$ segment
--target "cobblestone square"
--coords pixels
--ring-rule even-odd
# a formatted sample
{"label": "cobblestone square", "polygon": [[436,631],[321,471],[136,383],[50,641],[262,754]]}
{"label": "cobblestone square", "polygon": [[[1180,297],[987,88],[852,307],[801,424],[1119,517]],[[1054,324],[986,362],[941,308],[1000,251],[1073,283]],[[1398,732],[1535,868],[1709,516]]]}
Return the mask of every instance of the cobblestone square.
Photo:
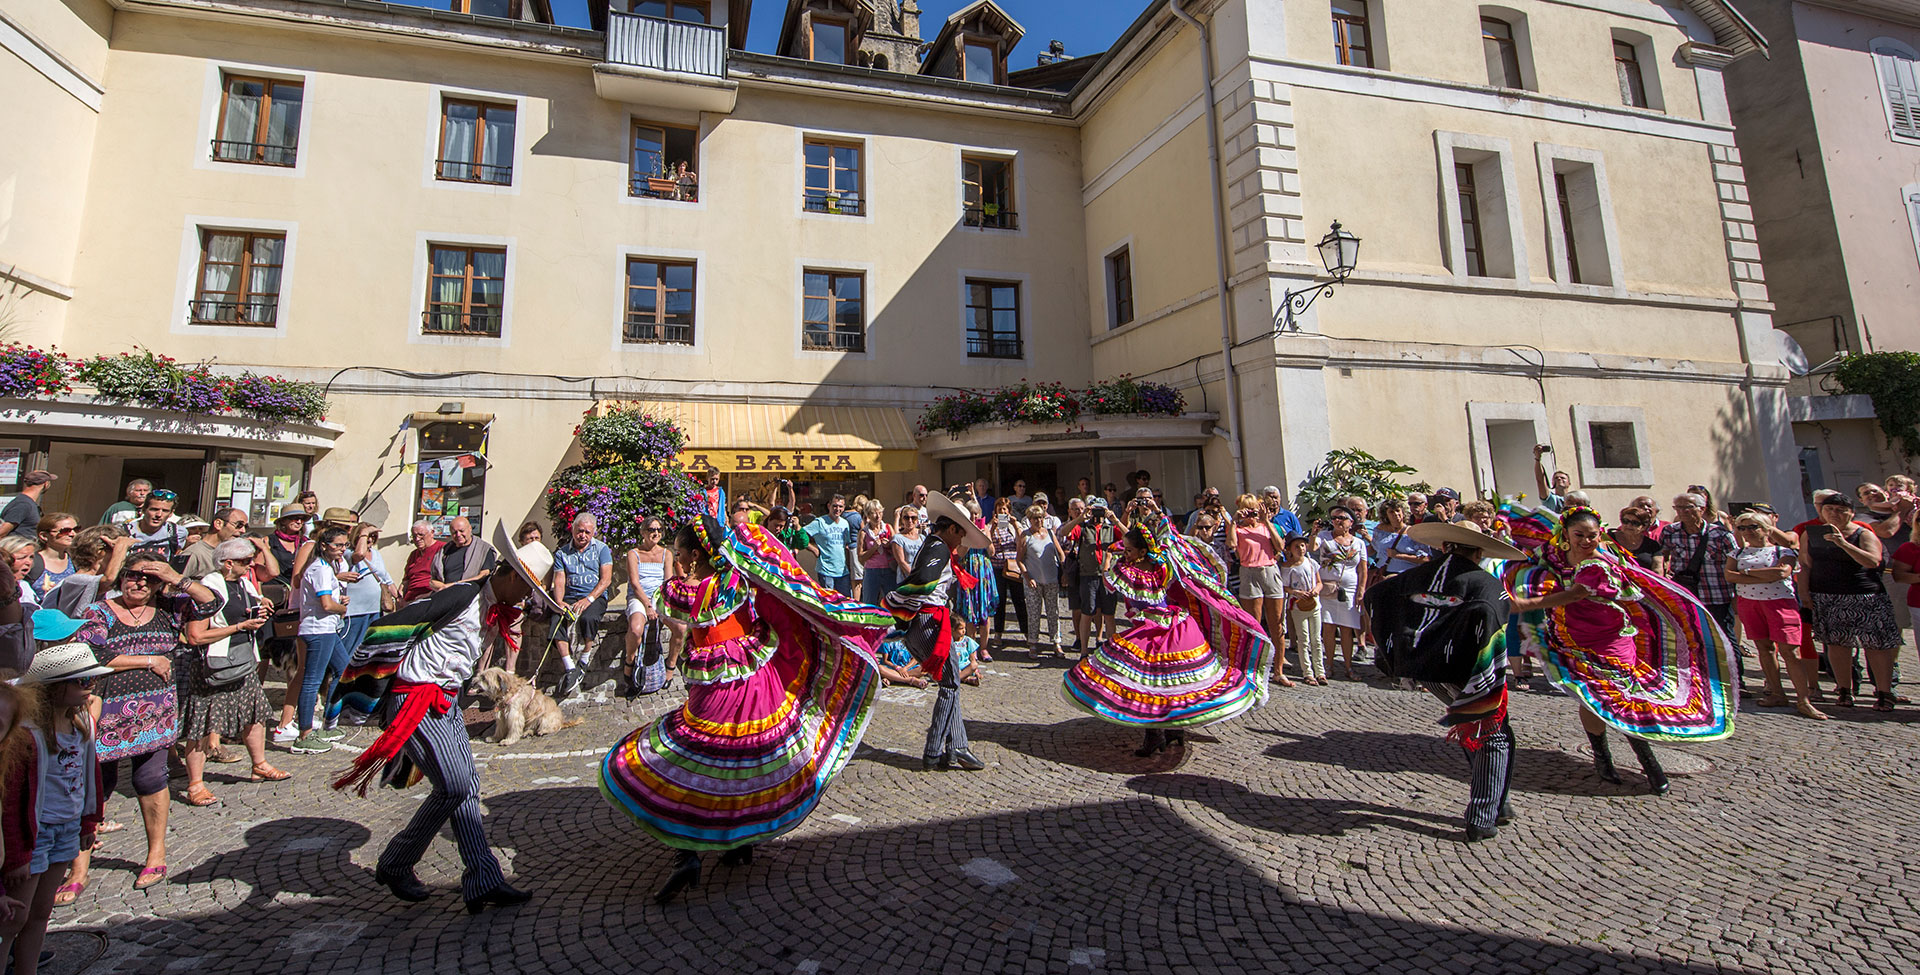
{"label": "cobblestone square", "polygon": [[[1005,650],[964,698],[976,752],[992,765],[980,774],[921,772],[919,754],[932,691],[887,688],[857,758],[804,826],[759,850],[751,866],[727,869],[708,856],[703,883],[663,910],[651,901],[672,856],[624,820],[596,793],[595,761],[620,734],[680,700],[676,689],[631,705],[600,691],[569,707],[585,724],[504,748],[479,741],[488,833],[514,883],[537,894],[529,906],[468,917],[457,894],[459,858],[445,835],[419,870],[438,897],[404,905],[371,881],[374,858],[427,790],[380,791],[364,801],[325,788],[344,755],[275,755],[296,779],[258,786],[210,773],[224,806],[172,810],[172,882],[141,893],[130,889],[141,846],[138,814],[124,794],[108,810],[130,828],[109,835],[81,905],[55,914],[55,932],[101,931],[107,944],[88,972],[791,972],[795,973],[950,972],[1912,972],[1920,935],[1905,827],[1916,795],[1912,741],[1920,709],[1839,711],[1824,724],[1746,705],[1730,741],[1662,752],[1676,783],[1669,797],[1650,797],[1624,748],[1621,787],[1593,776],[1571,700],[1536,688],[1514,694],[1516,821],[1490,842],[1462,842],[1467,763],[1437,730],[1431,697],[1358,682],[1275,690],[1271,705],[1194,735],[1186,753],[1136,759],[1137,735],[1076,714],[1060,698],[1061,659]],[[374,732],[357,728],[346,740],[364,747]],[[77,971],[79,949],[52,970]],[[54,948],[91,943],[55,933]]]}

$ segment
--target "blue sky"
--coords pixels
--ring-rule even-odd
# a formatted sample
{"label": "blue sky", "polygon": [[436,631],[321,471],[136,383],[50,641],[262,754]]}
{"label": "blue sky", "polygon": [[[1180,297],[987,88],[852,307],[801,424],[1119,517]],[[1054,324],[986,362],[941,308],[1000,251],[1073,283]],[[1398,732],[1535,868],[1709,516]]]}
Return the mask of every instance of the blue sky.
{"label": "blue sky", "polygon": [[[1078,56],[1104,51],[1145,7],[1147,0],[995,0],[1027,30],[1008,62],[1010,70],[1032,67],[1051,39],[1063,40],[1069,55]],[[771,54],[786,6],[785,0],[754,0],[748,50]],[[923,36],[930,40],[946,17],[972,0],[920,0]],[[556,19],[565,26],[586,26],[587,0],[553,0]],[[445,6],[433,0],[410,0],[423,6]]]}

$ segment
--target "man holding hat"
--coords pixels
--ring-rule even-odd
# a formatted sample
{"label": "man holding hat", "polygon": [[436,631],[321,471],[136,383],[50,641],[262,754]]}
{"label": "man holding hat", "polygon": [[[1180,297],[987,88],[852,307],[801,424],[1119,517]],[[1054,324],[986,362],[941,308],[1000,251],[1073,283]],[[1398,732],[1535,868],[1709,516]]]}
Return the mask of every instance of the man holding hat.
{"label": "man holding hat", "polygon": [[0,512],[0,537],[21,536],[31,541],[37,541],[37,527],[41,518],[40,499],[47,487],[58,476],[43,470],[34,470],[26,473],[22,478],[22,489]]}
{"label": "man holding hat", "polygon": [[1387,677],[1420,681],[1448,706],[1441,723],[1468,754],[1472,769],[1465,838],[1474,842],[1498,835],[1498,824],[1514,817],[1508,799],[1513,744],[1507,712],[1505,625],[1510,614],[1572,603],[1591,593],[1578,584],[1549,596],[1532,599],[1511,599],[1501,581],[1481,567],[1480,559],[1525,560],[1525,553],[1467,523],[1426,522],[1407,529],[1407,536],[1436,550],[1436,558],[1375,584],[1363,597]]}
{"label": "man holding hat", "polygon": [[531,596],[556,615],[560,610],[539,582],[552,574],[552,553],[539,543],[513,548],[503,525],[496,525],[494,546],[513,571],[496,571],[480,581],[456,583],[371,622],[368,639],[336,693],[345,693],[350,685],[367,686],[358,670],[374,657],[398,655],[398,667],[380,694],[386,730],[333,785],[337,790],[356,786],[361,796],[376,779],[404,789],[419,771],[432,783],[432,791],[409,822],[389,843],[378,860],[375,879],[404,901],[423,901],[433,894],[414,874],[414,868],[444,824],[451,822],[463,863],[462,891],[469,913],[527,902],[531,895],[509,886],[487,841],[480,814],[478,774],[457,695],[471,676],[490,632],[504,632],[518,614],[514,607]]}
{"label": "man holding hat", "polygon": [[973,584],[955,564],[952,553],[970,548],[991,548],[991,541],[953,501],[940,494],[928,494],[925,501],[931,529],[906,578],[885,598],[885,607],[903,622],[906,632],[905,645],[939,686],[923,755],[923,766],[927,771],[956,767],[969,771],[983,770],[987,765],[971,753],[960,706],[958,668],[950,665],[952,629],[950,604],[960,586]]}

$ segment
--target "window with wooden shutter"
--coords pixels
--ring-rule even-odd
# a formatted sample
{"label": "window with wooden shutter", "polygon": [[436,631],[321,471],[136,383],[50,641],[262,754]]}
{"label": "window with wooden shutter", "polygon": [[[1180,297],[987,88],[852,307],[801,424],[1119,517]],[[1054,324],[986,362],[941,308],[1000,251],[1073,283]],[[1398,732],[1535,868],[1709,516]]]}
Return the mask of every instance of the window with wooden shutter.
{"label": "window with wooden shutter", "polygon": [[1890,128],[1893,135],[1920,140],[1920,77],[1916,76],[1915,60],[1909,52],[1882,47],[1875,49],[1874,58],[1885,100]]}

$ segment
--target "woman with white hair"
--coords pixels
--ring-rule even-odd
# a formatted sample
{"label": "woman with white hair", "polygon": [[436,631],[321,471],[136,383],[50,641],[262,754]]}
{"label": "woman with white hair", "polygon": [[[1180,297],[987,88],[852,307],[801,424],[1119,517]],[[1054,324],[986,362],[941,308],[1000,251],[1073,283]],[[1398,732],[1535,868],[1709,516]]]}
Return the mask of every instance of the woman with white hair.
{"label": "woman with white hair", "polygon": [[213,553],[220,569],[199,581],[224,601],[212,618],[185,622],[182,641],[198,651],[179,655],[187,695],[183,696],[180,740],[187,744],[188,785],[185,798],[190,805],[209,806],[220,802],[205,786],[203,777],[211,735],[229,740],[244,739],[252,763],[251,776],[253,782],[284,780],[290,776],[267,762],[265,743],[266,722],[274,717],[260,683],[258,643],[264,640],[262,630],[272,615],[273,605],[260,594],[249,571],[257,550],[247,538],[235,538],[219,544]]}

